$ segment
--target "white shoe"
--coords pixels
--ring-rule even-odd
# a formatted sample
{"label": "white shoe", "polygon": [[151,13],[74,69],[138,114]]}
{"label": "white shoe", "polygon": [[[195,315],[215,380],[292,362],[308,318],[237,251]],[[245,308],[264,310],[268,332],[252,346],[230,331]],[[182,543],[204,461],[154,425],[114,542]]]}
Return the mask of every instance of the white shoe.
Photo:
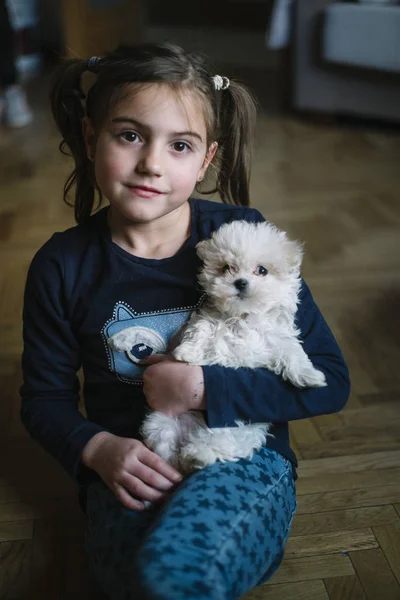
{"label": "white shoe", "polygon": [[4,124],[10,127],[16,128],[23,127],[29,124],[33,121],[33,114],[27,102],[24,90],[18,85],[9,86],[4,92],[3,99],[4,105],[2,111]]}

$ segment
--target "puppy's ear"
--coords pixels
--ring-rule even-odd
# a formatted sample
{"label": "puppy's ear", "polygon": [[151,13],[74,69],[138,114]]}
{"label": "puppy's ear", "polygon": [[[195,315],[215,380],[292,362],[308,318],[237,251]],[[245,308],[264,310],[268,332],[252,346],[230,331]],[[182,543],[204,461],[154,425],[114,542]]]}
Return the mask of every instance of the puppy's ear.
{"label": "puppy's ear", "polygon": [[288,268],[290,272],[299,272],[301,267],[303,256],[303,244],[297,241],[293,241],[287,240],[284,245],[284,250],[285,258]]}
{"label": "puppy's ear", "polygon": [[196,248],[197,254],[202,261],[204,261],[205,256],[207,252],[207,247],[209,240],[208,241],[207,239],[200,242],[196,245]]}

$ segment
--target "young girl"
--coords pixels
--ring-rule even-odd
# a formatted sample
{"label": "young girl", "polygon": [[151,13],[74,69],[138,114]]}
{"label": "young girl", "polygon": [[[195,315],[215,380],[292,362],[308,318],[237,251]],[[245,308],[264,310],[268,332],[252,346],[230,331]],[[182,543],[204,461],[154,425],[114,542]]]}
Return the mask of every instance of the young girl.
{"label": "young girl", "polygon": [[[281,562],[295,508],[296,458],[288,442],[288,421],[339,411],[349,395],[349,378],[342,354],[304,283],[297,316],[305,349],[317,368],[325,372],[328,387],[299,390],[265,369],[233,369],[216,366],[197,367],[174,361],[165,353],[169,339],[199,305],[203,296],[196,279],[199,263],[194,246],[225,222],[240,219],[257,222],[264,219],[257,210],[248,208],[248,160],[255,109],[250,94],[239,84],[209,72],[199,57],[185,54],[180,48],[168,44],[122,47],[100,59],[66,61],[57,74],[51,96],[53,113],[63,139],[61,149],[68,146],[76,165],[65,186],[64,199],[75,185],[75,214],[78,225],[54,236],[38,251],[30,268],[25,291],[22,419],[30,434],[59,461],[81,488],[88,519],[87,548],[95,576],[108,597],[114,600],[144,599],[235,599],[271,576]],[[210,427],[234,426],[236,420],[274,423],[272,439],[250,460],[215,464],[183,480],[179,473],[143,445],[138,432],[148,406],[174,416],[191,409],[204,410]],[[224,204],[191,198],[193,190],[209,168]],[[114,333],[135,327],[134,344],[129,352],[115,352],[107,342]],[[76,372],[83,366],[86,420],[77,409],[79,390]],[[88,71],[95,75],[86,97],[81,91],[81,76]],[[93,214],[96,193],[110,204]],[[144,510],[143,499],[151,502],[151,509]]]}

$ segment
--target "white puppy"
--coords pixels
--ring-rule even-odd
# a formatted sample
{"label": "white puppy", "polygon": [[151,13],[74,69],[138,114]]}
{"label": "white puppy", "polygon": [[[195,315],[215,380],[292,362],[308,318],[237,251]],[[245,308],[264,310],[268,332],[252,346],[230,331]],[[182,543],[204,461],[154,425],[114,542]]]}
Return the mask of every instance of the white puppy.
{"label": "white puppy", "polygon": [[[315,368],[302,348],[295,322],[300,284],[300,270],[302,259],[302,248],[299,243],[288,239],[286,234],[267,222],[255,224],[244,221],[235,221],[220,227],[210,238],[199,243],[196,248],[203,265],[198,279],[207,295],[201,310],[192,315],[182,334],[179,345],[172,351],[175,358],[193,365],[219,365],[229,367],[267,368],[298,387],[326,386],[325,375]],[[252,457],[253,451],[264,445],[270,427],[268,423],[247,424],[237,421],[237,427],[208,428],[201,412],[192,411],[173,419],[159,412],[153,412],[146,419],[142,427],[142,433],[147,446],[184,473],[199,469],[216,461],[235,460]]]}

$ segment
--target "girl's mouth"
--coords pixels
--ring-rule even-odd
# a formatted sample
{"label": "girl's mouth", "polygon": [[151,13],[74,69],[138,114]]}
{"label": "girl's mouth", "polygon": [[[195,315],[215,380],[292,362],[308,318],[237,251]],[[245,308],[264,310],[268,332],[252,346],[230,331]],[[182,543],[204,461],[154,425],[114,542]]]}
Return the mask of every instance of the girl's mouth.
{"label": "girl's mouth", "polygon": [[155,188],[153,188],[145,186],[128,186],[128,189],[135,195],[145,198],[149,198],[161,195],[161,194],[165,193]]}

